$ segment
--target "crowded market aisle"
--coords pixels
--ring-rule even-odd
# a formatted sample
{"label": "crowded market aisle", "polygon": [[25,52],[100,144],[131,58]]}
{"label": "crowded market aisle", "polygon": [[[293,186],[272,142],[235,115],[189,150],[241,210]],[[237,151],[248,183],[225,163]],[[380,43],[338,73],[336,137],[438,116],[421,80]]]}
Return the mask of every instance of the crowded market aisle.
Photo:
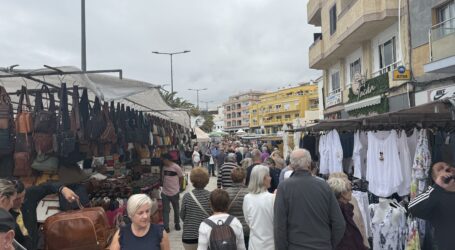
{"label": "crowded market aisle", "polygon": [[[170,243],[171,249],[176,250],[184,250],[182,242],[182,230],[178,231],[177,231],[171,226],[171,230],[169,234]],[[207,190],[211,191],[217,188],[217,177],[212,176],[207,186],[206,187]],[[190,181],[188,181],[188,185],[186,191],[181,193],[180,196],[180,204],[181,206],[182,202],[183,195],[189,191],[193,190],[193,187]],[[185,165],[187,166],[184,166],[185,173],[188,174],[188,178],[189,178],[189,174],[191,170],[191,166],[189,165]],[[174,222],[173,211],[171,211],[170,214],[170,221],[169,225],[174,225]],[[182,225],[184,224],[181,221]]]}

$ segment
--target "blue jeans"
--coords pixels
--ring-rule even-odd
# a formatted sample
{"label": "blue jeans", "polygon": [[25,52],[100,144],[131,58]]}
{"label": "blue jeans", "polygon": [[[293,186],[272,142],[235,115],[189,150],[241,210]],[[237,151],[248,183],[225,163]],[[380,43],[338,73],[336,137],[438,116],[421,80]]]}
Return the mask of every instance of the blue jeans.
{"label": "blue jeans", "polygon": [[162,193],[161,196],[162,196],[163,210],[163,220],[164,226],[165,228],[169,228],[169,221],[170,207],[170,203],[172,203],[172,205],[174,212],[174,223],[179,225],[180,219],[179,205],[179,201],[180,197],[178,192],[175,196],[168,196]]}
{"label": "blue jeans", "polygon": [[212,174],[210,175],[215,176],[215,172],[216,172],[215,168],[215,164],[208,164],[208,171],[209,175]]}

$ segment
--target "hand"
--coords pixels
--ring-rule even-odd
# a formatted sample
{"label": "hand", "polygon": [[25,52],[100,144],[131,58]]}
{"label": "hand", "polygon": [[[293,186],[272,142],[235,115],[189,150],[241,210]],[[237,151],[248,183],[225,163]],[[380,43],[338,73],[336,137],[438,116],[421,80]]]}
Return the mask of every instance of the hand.
{"label": "hand", "polygon": [[79,200],[79,196],[76,194],[70,189],[66,187],[63,187],[61,191],[61,193],[65,198],[67,201],[71,203]]}
{"label": "hand", "polygon": [[455,192],[455,179],[452,178],[449,183],[445,183],[445,180],[453,176],[452,173],[446,173],[441,175],[436,178],[435,183],[447,191],[451,192]]}

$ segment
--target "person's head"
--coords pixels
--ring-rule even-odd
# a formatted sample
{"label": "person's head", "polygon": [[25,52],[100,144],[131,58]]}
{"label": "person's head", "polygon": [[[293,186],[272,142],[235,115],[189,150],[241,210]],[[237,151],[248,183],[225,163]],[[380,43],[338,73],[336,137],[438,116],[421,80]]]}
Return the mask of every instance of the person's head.
{"label": "person's head", "polygon": [[281,152],[279,151],[273,151],[270,156],[271,157],[275,160],[275,159],[279,158],[283,158]]}
{"label": "person's head", "polygon": [[250,193],[257,194],[267,191],[271,184],[271,178],[269,172],[269,167],[262,165],[256,165],[252,170],[248,187],[248,190]]}
{"label": "person's head", "polygon": [[430,183],[433,184],[435,183],[436,179],[437,179],[441,176],[444,176],[451,172],[455,177],[455,168],[444,162],[436,162],[438,163],[434,163],[430,168],[429,173]]}
{"label": "person's head", "polygon": [[205,188],[209,181],[209,177],[207,169],[202,167],[196,167],[192,169],[190,175],[190,180],[194,187],[198,189],[202,189]]}
{"label": "person's head", "polygon": [[170,155],[171,154],[165,153],[161,155],[161,159],[164,165],[167,166],[168,166],[173,163],[172,158]]}
{"label": "person's head", "polygon": [[262,152],[265,152],[263,153],[268,152],[268,148],[265,146],[262,147]]}
{"label": "person's head", "polygon": [[269,157],[268,157],[264,160],[263,164],[269,167],[275,167],[275,162],[273,158]]}
{"label": "person's head", "polygon": [[352,199],[352,189],[351,184],[347,179],[341,178],[337,178],[333,177],[335,178],[330,178],[327,182],[334,193],[337,200],[341,202],[346,204],[347,203]]}
{"label": "person's head", "polygon": [[333,172],[335,173],[331,173],[329,176],[329,179],[334,178],[340,178],[348,180],[348,176],[343,172]]}
{"label": "person's head", "polygon": [[309,171],[311,167],[311,161],[312,161],[310,153],[305,149],[297,149],[293,151],[292,152],[290,156],[290,166],[295,170],[307,170]]}
{"label": "person's head", "polygon": [[250,158],[244,158],[240,163],[242,167],[243,168],[245,169],[250,166],[253,165],[253,160]]}
{"label": "person's head", "polygon": [[13,249],[12,244],[13,244],[13,240],[15,236],[15,221],[11,214],[6,210],[0,208],[0,243],[1,243],[3,247],[2,249]]}
{"label": "person's head", "polygon": [[231,178],[234,184],[235,183],[243,183],[245,179],[246,175],[245,171],[244,169],[240,167],[237,167],[233,169],[231,173]]}
{"label": "person's head", "polygon": [[11,182],[15,185],[16,191],[16,197],[13,201],[12,209],[20,209],[24,200],[25,196],[25,187],[21,180],[16,179],[12,179]]}
{"label": "person's head", "polygon": [[228,210],[230,201],[228,193],[225,190],[217,188],[218,189],[213,190],[210,195],[210,204],[213,211],[214,212],[227,212]]}
{"label": "person's head", "polygon": [[228,153],[225,158],[225,162],[235,163],[237,158],[236,159],[236,154],[234,153]]}
{"label": "person's head", "polygon": [[127,210],[128,216],[131,220],[133,224],[137,226],[142,228],[147,227],[150,223],[151,216],[158,210],[158,206],[156,201],[152,201],[148,195],[144,194],[135,194],[130,197],[127,202]]}
{"label": "person's head", "polygon": [[199,151],[199,147],[196,145],[193,147],[194,151]]}
{"label": "person's head", "polygon": [[262,162],[261,161],[261,153],[258,149],[254,149],[253,151],[252,149],[252,158],[254,163]]}
{"label": "person's head", "polygon": [[0,179],[0,208],[2,208],[8,211],[13,207],[13,201],[15,200],[16,196],[16,188],[13,182],[10,181],[5,179]]}

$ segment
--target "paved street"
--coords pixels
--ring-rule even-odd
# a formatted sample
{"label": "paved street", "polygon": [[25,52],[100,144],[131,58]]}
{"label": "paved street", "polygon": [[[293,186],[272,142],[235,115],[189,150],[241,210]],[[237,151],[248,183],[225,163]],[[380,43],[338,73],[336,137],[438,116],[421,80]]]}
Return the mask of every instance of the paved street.
{"label": "paved street", "polygon": [[[170,218],[170,231],[171,229],[170,235],[170,239],[171,249],[174,250],[182,250],[184,249],[182,243],[182,231],[175,231],[173,227],[174,225],[174,221],[172,208],[171,207]],[[206,188],[210,191],[216,188],[217,177],[210,177],[210,181]],[[191,166],[185,166],[185,172],[189,174],[191,170]],[[189,191],[193,189],[193,188],[190,182],[189,183],[187,189],[187,191]],[[181,199],[185,193],[181,193]],[[181,223],[182,229],[183,231],[183,223]]]}

